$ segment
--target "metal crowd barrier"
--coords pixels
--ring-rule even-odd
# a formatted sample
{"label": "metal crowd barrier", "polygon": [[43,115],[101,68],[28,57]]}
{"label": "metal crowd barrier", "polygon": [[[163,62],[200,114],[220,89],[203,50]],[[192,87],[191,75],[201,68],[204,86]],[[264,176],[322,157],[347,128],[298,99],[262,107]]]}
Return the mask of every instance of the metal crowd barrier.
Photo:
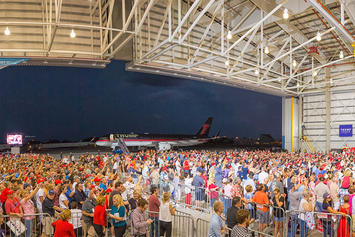
{"label": "metal crowd barrier", "polygon": [[[0,215],[0,236],[23,236],[27,237],[36,236],[40,236],[43,232],[44,224],[44,220],[46,217],[50,217],[49,214],[43,213],[37,213],[35,214],[27,214],[22,217],[23,218],[15,217],[12,215]],[[50,225],[50,229],[54,229]],[[49,236],[53,236],[52,232]]]}
{"label": "metal crowd barrier", "polygon": [[299,231],[300,237],[303,237],[315,233],[323,233],[323,237],[328,235],[331,237],[336,236],[343,237],[347,237],[352,235],[352,220],[351,216],[321,212],[313,212],[291,211],[286,211],[286,217],[287,229],[290,237],[294,237]]}

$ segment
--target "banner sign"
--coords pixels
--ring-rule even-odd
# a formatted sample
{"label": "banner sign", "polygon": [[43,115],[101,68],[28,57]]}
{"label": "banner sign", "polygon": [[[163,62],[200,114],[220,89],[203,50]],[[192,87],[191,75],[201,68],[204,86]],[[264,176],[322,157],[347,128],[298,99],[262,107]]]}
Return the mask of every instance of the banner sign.
{"label": "banner sign", "polygon": [[351,125],[339,125],[339,137],[352,137],[353,135],[353,126]]}
{"label": "banner sign", "polygon": [[27,58],[0,58],[0,66],[4,66],[15,65],[19,63],[21,63],[28,60]]}

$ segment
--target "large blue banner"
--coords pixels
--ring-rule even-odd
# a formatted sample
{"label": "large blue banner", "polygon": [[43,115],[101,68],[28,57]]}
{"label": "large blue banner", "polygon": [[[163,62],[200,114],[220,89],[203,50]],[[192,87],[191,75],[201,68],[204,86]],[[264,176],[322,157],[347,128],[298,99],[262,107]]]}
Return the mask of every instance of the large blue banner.
{"label": "large blue banner", "polygon": [[339,125],[339,137],[352,137],[353,135],[353,126],[351,125]]}

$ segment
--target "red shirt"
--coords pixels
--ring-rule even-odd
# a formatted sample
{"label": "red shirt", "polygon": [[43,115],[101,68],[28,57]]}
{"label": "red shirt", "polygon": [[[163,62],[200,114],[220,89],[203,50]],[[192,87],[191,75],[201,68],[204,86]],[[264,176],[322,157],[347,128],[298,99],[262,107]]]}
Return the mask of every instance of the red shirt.
{"label": "red shirt", "polygon": [[52,226],[56,228],[55,229],[54,237],[75,237],[74,229],[72,223],[71,225],[68,221],[58,220],[54,222],[53,221]]}
{"label": "red shirt", "polygon": [[96,206],[96,207],[94,211],[94,214],[93,223],[99,225],[106,226],[107,218],[105,207],[101,205],[100,205]]}
{"label": "red shirt", "polygon": [[17,198],[15,196],[12,200],[8,199],[6,200],[5,205],[5,209],[7,214],[14,213],[20,213],[20,204]]}
{"label": "red shirt", "polygon": [[159,212],[160,202],[156,195],[151,195],[148,200],[149,206],[149,211],[154,213],[150,213],[149,216],[154,217],[159,217]]}

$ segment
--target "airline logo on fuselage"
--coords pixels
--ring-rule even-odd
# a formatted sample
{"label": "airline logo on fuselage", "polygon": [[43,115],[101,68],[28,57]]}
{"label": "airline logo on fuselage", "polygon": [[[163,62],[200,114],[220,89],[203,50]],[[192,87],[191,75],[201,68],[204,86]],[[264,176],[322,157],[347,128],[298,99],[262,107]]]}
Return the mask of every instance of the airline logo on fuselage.
{"label": "airline logo on fuselage", "polygon": [[137,138],[138,136],[138,134],[115,134],[113,135],[117,138]]}

